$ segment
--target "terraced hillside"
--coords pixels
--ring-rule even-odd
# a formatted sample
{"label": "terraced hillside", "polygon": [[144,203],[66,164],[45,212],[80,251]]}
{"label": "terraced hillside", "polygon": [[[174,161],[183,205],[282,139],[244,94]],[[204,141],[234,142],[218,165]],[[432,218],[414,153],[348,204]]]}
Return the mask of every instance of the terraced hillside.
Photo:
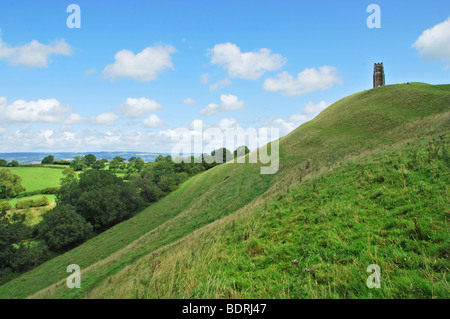
{"label": "terraced hillside", "polygon": [[[112,228],[82,245],[54,259],[0,287],[0,298],[74,298],[97,297],[136,298],[199,297],[209,298],[234,297],[366,297],[377,292],[381,297],[418,296],[424,297],[443,296],[449,291],[444,272],[448,271],[448,169],[443,153],[431,161],[426,158],[427,141],[450,132],[450,85],[430,85],[419,83],[382,87],[354,94],[333,104],[316,117],[280,140],[280,169],[276,175],[261,175],[257,164],[223,164],[190,179],[176,191],[131,219]],[[369,263],[378,263],[391,277],[386,278],[384,289],[376,291],[365,289],[366,268]],[[80,265],[82,272],[82,289],[68,289],[65,284],[66,266],[73,263]],[[401,177],[409,174],[412,180],[401,184]],[[416,152],[415,161],[406,154],[410,149]],[[411,289],[411,281],[419,283]],[[425,195],[417,195],[421,188]],[[427,181],[432,176],[436,182]],[[405,212],[399,210],[406,205]]]}

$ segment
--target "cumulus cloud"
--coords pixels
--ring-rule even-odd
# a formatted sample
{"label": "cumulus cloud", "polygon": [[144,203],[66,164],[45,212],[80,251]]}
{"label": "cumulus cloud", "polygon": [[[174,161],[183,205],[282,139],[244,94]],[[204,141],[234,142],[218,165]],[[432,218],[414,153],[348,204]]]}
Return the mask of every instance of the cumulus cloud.
{"label": "cumulus cloud", "polygon": [[73,49],[64,39],[56,40],[50,44],[43,44],[35,40],[21,46],[12,47],[5,43],[0,36],[0,59],[3,59],[7,61],[12,65],[23,65],[29,68],[40,67],[47,67],[49,62],[50,56],[55,55],[70,55],[73,53]]}
{"label": "cumulus cloud", "polygon": [[207,116],[210,116],[215,115],[222,112],[243,109],[247,106],[245,104],[243,101],[239,100],[237,96],[230,94],[223,94],[220,96],[221,104],[212,103],[208,104],[208,106],[200,110],[200,114]]}
{"label": "cumulus cloud", "polygon": [[142,121],[142,125],[148,128],[160,128],[165,126],[165,123],[155,114],[151,114],[149,117]]}
{"label": "cumulus cloud", "polygon": [[432,27],[424,31],[415,42],[412,46],[418,50],[422,58],[432,61],[450,61],[450,17],[447,20]]}
{"label": "cumulus cloud", "polygon": [[258,51],[252,52],[241,52],[241,50],[236,44],[228,43],[221,44],[216,44],[213,49],[209,49],[207,54],[211,56],[211,64],[217,64],[226,70],[231,78],[236,78],[256,80],[260,78],[266,71],[272,71],[277,70],[287,63],[287,59],[279,54],[273,54],[268,48],[263,48]]}
{"label": "cumulus cloud", "polygon": [[342,84],[342,79],[338,76],[336,67],[325,65],[317,69],[315,68],[308,68],[297,74],[296,79],[286,71],[283,72],[277,75],[277,78],[269,78],[264,81],[263,88],[267,91],[273,92],[278,91],[282,91],[284,95],[294,96],[295,95],[302,95],[319,89],[324,90],[331,88],[336,83]]}
{"label": "cumulus cloud", "polygon": [[174,69],[171,57],[171,54],[175,53],[176,51],[174,47],[170,45],[163,46],[148,47],[136,54],[129,50],[122,50],[116,53],[114,57],[116,59],[114,63],[106,66],[103,71],[103,75],[108,78],[113,79],[117,77],[125,77],[133,79],[137,81],[151,81],[156,79],[159,73],[166,69]]}
{"label": "cumulus cloud", "polygon": [[8,123],[49,123],[72,124],[78,124],[87,121],[80,114],[74,113],[71,107],[61,105],[59,101],[55,99],[41,99],[34,101],[17,100],[10,104],[8,104],[6,97],[0,97],[0,112],[2,115],[0,121]]}
{"label": "cumulus cloud", "polygon": [[111,126],[115,124],[115,120],[116,122],[119,118],[119,116],[114,113],[108,112],[107,113],[103,113],[99,115],[94,118],[94,124],[98,125],[102,125]]}
{"label": "cumulus cloud", "polygon": [[119,109],[122,113],[122,118],[136,118],[149,113],[154,112],[161,109],[162,105],[155,101],[155,100],[142,97],[143,98],[127,98],[126,102],[120,105]]}
{"label": "cumulus cloud", "polygon": [[198,102],[195,99],[188,97],[184,99],[183,102],[184,104],[193,106],[197,105]]}

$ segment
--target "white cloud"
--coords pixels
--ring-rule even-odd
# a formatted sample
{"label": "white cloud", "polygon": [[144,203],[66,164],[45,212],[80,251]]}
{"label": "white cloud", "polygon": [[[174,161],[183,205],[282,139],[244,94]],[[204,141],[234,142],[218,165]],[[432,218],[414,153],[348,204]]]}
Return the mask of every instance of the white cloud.
{"label": "white cloud", "polygon": [[219,104],[212,103],[208,104],[208,106],[200,110],[200,114],[207,116],[210,116],[215,115],[222,112],[235,110],[244,109],[246,106],[244,102],[239,100],[237,96],[230,94],[222,94],[220,97],[221,102],[220,106]]}
{"label": "white cloud", "polygon": [[4,97],[0,97],[0,106],[1,122],[12,123],[48,123],[71,124],[78,124],[86,121],[87,120],[80,115],[72,112],[72,108],[69,106],[62,106],[59,101],[55,99],[41,99],[34,101],[17,100],[8,105],[7,99]]}
{"label": "white cloud", "polygon": [[229,43],[224,43],[222,44],[216,44],[213,49],[209,49],[208,53],[211,57],[211,64],[215,64],[219,65],[226,70],[231,78],[236,78],[256,80],[260,78],[266,71],[272,71],[280,69],[288,60],[279,54],[272,54],[270,49],[263,48],[256,52],[241,52],[240,48],[235,44]]}
{"label": "white cloud", "polygon": [[119,109],[122,113],[123,118],[135,118],[161,109],[162,105],[155,101],[155,100],[142,97],[143,98],[127,98],[126,103],[119,105]]}
{"label": "white cloud", "polygon": [[51,44],[43,44],[35,40],[31,41],[31,42],[21,46],[13,47],[8,46],[0,36],[0,59],[5,59],[12,65],[23,65],[29,68],[40,67],[47,67],[48,65],[50,56],[55,55],[72,55],[73,49],[64,39],[56,40]]}
{"label": "white cloud", "polygon": [[159,73],[166,69],[174,69],[171,58],[171,54],[175,53],[176,51],[174,47],[170,45],[160,46],[148,47],[136,54],[129,50],[121,50],[114,55],[115,61],[114,63],[106,66],[103,71],[103,75],[108,78],[114,79],[117,77],[127,77],[139,81],[151,81],[156,79]]}
{"label": "white cloud", "polygon": [[447,20],[432,27],[428,29],[423,32],[412,46],[417,49],[422,57],[427,60],[436,61],[441,60],[446,61],[450,61],[450,17]]}
{"label": "white cloud", "polygon": [[310,101],[307,104],[303,109],[304,113],[308,114],[317,113],[323,110],[327,107],[329,106],[326,101],[321,101],[318,103],[314,103]]}
{"label": "white cloud", "polygon": [[210,91],[215,91],[222,88],[232,85],[232,83],[228,78],[224,78],[226,79],[223,79],[210,85],[209,88]]}
{"label": "white cloud", "polygon": [[119,116],[113,113],[109,112],[105,113],[103,113],[99,115],[94,118],[94,123],[97,125],[102,125],[111,126],[115,124],[115,120],[116,122],[119,118]]}
{"label": "white cloud", "polygon": [[142,121],[142,125],[148,128],[160,128],[165,126],[164,122],[155,114],[151,114],[149,117]]}
{"label": "white cloud", "polygon": [[282,91],[284,95],[302,95],[319,89],[323,90],[331,88],[334,84],[338,83],[342,84],[342,79],[338,77],[336,67],[324,65],[317,70],[316,68],[308,68],[299,73],[295,79],[292,75],[285,71],[277,75],[277,78],[270,78],[266,79],[262,87],[267,91],[275,92],[276,91]]}
{"label": "white cloud", "polygon": [[193,106],[197,105],[198,102],[195,99],[188,97],[184,99],[183,102],[184,104]]}

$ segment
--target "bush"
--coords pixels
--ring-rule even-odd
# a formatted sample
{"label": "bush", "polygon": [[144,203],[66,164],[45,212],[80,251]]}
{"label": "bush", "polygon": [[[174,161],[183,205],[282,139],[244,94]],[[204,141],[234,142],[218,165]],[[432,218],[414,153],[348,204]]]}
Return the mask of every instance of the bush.
{"label": "bush", "polygon": [[54,164],[59,165],[70,165],[71,162],[67,160],[56,160],[52,163]]}
{"label": "bush", "polygon": [[57,251],[73,247],[87,239],[92,233],[93,228],[91,224],[87,222],[84,218],[75,212],[75,208],[69,205],[61,205],[49,211],[43,215],[43,219],[38,226],[38,238],[44,240],[48,247],[52,250]]}
{"label": "bush", "polygon": [[5,201],[1,201],[3,202],[0,202],[0,211],[4,211],[12,209],[12,208],[9,202]]}
{"label": "bush", "polygon": [[54,156],[52,155],[50,155],[48,156],[43,159],[42,158],[41,164],[53,164],[54,162]]}
{"label": "bush", "polygon": [[41,197],[43,198],[35,199],[30,199],[19,201],[17,201],[16,205],[16,209],[24,209],[34,207],[39,207],[46,206],[50,204],[50,200],[45,196]]}

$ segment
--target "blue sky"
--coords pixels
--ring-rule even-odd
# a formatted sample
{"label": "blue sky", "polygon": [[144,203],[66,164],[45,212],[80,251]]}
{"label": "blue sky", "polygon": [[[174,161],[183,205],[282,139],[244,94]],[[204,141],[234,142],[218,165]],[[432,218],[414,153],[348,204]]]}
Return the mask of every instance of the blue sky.
{"label": "blue sky", "polygon": [[[0,152],[33,151],[127,151],[170,152],[174,142],[171,138],[178,128],[191,128],[194,120],[202,120],[204,127],[233,128],[278,127],[282,136],[313,117],[327,106],[343,97],[372,87],[373,62],[384,62],[387,84],[410,82],[450,83],[450,1],[298,1],[195,1],[191,0],[175,1],[20,1],[2,0],[0,6]],[[81,8],[81,28],[68,29],[66,21],[71,13],[65,11],[72,2]],[[381,11],[381,28],[368,28],[366,21],[370,14],[365,9],[371,4],[377,4]]]}

